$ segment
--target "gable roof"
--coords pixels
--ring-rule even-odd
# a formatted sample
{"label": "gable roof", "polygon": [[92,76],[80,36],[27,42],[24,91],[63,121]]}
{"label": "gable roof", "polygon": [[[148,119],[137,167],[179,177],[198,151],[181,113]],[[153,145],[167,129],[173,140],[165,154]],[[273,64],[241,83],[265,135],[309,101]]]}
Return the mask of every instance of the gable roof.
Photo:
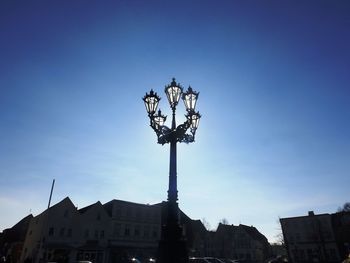
{"label": "gable roof", "polygon": [[153,207],[155,207],[160,204],[149,205],[151,204],[144,204],[138,203],[127,201],[115,199],[112,200],[104,204],[103,205],[103,206],[105,210],[109,216],[113,216],[112,215],[113,206],[118,203],[127,204],[129,204],[133,206]]}
{"label": "gable roof", "polygon": [[30,213],[29,215],[23,218],[11,228],[13,229],[22,228],[23,226],[27,227],[30,221],[33,217],[32,213],[31,215]]}
{"label": "gable roof", "polygon": [[78,210],[79,213],[82,214],[83,214],[91,209],[93,209],[95,207],[100,207],[104,210],[105,210],[100,201],[97,201],[96,203],[89,205]]}
{"label": "gable roof", "polygon": [[268,242],[267,238],[256,229],[255,227],[251,226],[244,225],[240,224],[239,227],[243,228],[247,233],[248,234],[254,239],[261,242]]}
{"label": "gable roof", "polygon": [[42,212],[36,216],[34,217],[39,217],[47,213],[48,210],[52,210],[57,208],[58,207],[63,205],[66,204],[76,209],[76,208],[73,203],[70,199],[69,197],[66,197],[59,202],[49,207],[49,209],[46,209]]}
{"label": "gable roof", "polygon": [[78,212],[81,214],[85,213],[86,211],[93,207],[93,206],[97,203],[93,204],[87,206],[80,209],[78,209]]}

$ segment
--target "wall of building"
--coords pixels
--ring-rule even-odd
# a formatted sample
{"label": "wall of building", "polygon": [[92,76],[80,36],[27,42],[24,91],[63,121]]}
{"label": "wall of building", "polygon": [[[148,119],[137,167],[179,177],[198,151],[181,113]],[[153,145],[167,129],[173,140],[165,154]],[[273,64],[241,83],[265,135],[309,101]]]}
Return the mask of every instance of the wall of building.
{"label": "wall of building", "polygon": [[[49,262],[68,263],[83,260],[99,263],[129,262],[130,258],[135,257],[145,261],[155,257],[161,235],[162,218],[165,211],[166,203],[151,205],[140,204],[118,200],[113,200],[103,205],[99,202],[78,210],[68,197],[31,220],[28,229],[20,262],[37,263],[41,261]],[[241,225],[237,226],[231,226],[221,225],[216,232],[208,232],[199,220],[192,220],[181,211],[181,221],[186,238],[190,256],[213,256],[223,258],[241,259],[260,262],[267,258],[266,251],[268,244],[267,239],[253,227]]]}
{"label": "wall of building", "polygon": [[324,262],[339,262],[340,257],[333,229],[332,224],[332,219],[330,214],[326,214],[316,215],[311,211],[308,216],[295,217],[291,218],[284,218],[280,219],[286,247],[291,262],[311,262],[315,261]]}
{"label": "wall of building", "polygon": [[256,230],[256,228],[243,225],[236,226],[232,225],[227,225],[219,224],[217,231],[208,232],[207,239],[206,254],[213,257],[222,258],[236,259],[244,261],[255,262],[262,262],[269,257],[270,246],[266,238],[261,233]]}
{"label": "wall of building", "polygon": [[0,258],[5,259],[7,263],[16,263],[20,262],[20,258],[22,253],[23,247],[24,242],[29,224],[33,216],[31,214],[24,218],[11,228],[3,230],[3,233],[0,233],[1,238],[0,239]]}
{"label": "wall of building", "polygon": [[161,219],[161,206],[157,205],[147,205],[139,204],[118,200],[114,200],[104,205],[99,202],[84,208],[78,210],[67,197],[64,200],[32,219],[29,225],[28,230],[24,244],[25,248],[21,257],[21,261],[31,262],[36,263],[40,260],[66,263],[67,262],[74,262],[78,260],[87,260],[96,263],[110,262],[114,261],[122,262],[134,256],[146,258],[154,257],[160,237]]}

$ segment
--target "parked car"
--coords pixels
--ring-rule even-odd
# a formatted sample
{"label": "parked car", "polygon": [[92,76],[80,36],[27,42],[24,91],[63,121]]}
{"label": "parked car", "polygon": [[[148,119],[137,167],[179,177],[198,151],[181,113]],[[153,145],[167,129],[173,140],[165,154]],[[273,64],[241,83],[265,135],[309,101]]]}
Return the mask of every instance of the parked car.
{"label": "parked car", "polygon": [[283,263],[288,262],[287,257],[285,256],[276,256],[278,257],[269,260],[268,263]]}
{"label": "parked car", "polygon": [[224,258],[226,259],[219,259],[225,263],[242,263],[238,260],[230,259]]}
{"label": "parked car", "polygon": [[203,258],[197,257],[190,257],[189,260],[190,263],[210,263],[210,262]]}
{"label": "parked car", "polygon": [[204,257],[204,260],[205,258],[208,262],[213,263],[225,263],[219,259],[212,257]]}
{"label": "parked car", "polygon": [[134,257],[132,257],[131,260],[132,263],[140,263],[142,262],[138,259]]}

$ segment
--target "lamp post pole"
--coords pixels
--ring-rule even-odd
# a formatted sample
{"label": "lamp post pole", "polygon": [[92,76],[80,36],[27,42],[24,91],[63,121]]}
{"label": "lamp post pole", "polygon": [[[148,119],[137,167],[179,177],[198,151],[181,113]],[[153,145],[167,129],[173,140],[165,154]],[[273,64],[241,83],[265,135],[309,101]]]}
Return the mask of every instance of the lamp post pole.
{"label": "lamp post pole", "polygon": [[[171,139],[170,144],[170,154],[169,175],[169,181],[168,198],[168,202],[173,205],[170,206],[174,209],[173,204],[177,204],[178,197],[177,184],[177,143],[176,138],[174,135]],[[175,110],[173,110],[172,119],[172,124],[171,129],[174,130],[176,129]],[[172,219],[179,218],[174,216],[177,215],[173,212],[177,212],[171,209],[168,213],[168,217]]]}
{"label": "lamp post pole", "polygon": [[[158,143],[162,144],[169,143],[170,147],[169,181],[168,196],[168,200],[166,210],[166,221],[162,228],[162,232],[161,239],[159,243],[157,259],[157,263],[188,263],[188,257],[187,247],[185,239],[182,235],[182,229],[179,218],[177,182],[177,142],[182,142],[189,143],[194,142],[195,134],[198,127],[200,116],[199,112],[195,112],[195,107],[199,93],[193,91],[190,86],[186,92],[183,92],[183,88],[173,79],[170,85],[165,86],[165,90],[172,112],[172,118],[171,129],[164,125],[167,116],[162,115],[160,110],[155,115],[160,98],[153,90],[143,98],[150,121],[150,125],[156,133],[158,138]],[[176,127],[176,107],[181,96],[187,110],[186,121],[182,124]]]}

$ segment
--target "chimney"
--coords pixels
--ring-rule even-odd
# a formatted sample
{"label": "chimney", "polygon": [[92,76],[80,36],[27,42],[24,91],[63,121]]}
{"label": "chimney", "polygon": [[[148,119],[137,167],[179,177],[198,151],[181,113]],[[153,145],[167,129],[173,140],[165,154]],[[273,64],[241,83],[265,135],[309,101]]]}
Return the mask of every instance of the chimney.
{"label": "chimney", "polygon": [[315,216],[314,211],[309,211],[308,214],[308,216],[314,216],[314,214]]}

